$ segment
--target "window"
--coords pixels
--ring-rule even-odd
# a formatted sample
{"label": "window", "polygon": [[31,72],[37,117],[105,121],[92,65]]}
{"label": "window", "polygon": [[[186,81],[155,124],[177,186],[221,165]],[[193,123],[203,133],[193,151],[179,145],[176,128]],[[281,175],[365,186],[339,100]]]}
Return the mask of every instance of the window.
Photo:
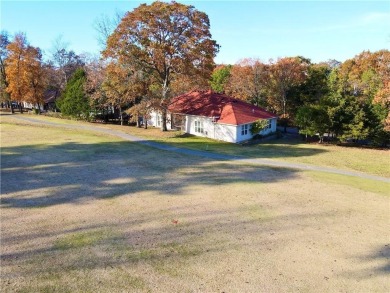
{"label": "window", "polygon": [[273,120],[269,119],[268,122],[267,128],[270,129],[271,129],[272,125],[271,121]]}
{"label": "window", "polygon": [[156,117],[156,124],[157,126],[161,126],[161,121],[162,123],[161,119],[161,115],[157,114]]}
{"label": "window", "polygon": [[198,133],[203,133],[204,131],[203,126],[203,122],[199,121],[195,121],[195,132]]}
{"label": "window", "polygon": [[248,124],[244,124],[246,125],[242,125],[241,128],[241,135],[247,135],[248,133]]}

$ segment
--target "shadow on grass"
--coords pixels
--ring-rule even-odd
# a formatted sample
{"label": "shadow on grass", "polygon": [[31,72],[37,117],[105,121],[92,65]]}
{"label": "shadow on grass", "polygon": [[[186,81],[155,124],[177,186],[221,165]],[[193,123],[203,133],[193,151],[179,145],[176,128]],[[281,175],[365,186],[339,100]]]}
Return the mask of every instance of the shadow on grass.
{"label": "shadow on grass", "polygon": [[1,207],[35,208],[67,203],[74,203],[95,198],[102,198],[113,197],[145,191],[153,191],[165,195],[184,195],[186,187],[193,185],[209,185],[226,184],[238,182],[275,182],[295,177],[298,171],[285,168],[278,168],[241,166],[233,169],[227,164],[223,164],[223,157],[217,158],[219,163],[209,164],[211,158],[205,158],[170,152],[131,142],[106,142],[90,144],[84,144],[69,142],[56,145],[29,145],[17,147],[3,147],[1,154],[1,188],[2,194]]}
{"label": "shadow on grass", "polygon": [[364,255],[357,256],[356,259],[360,262],[365,263],[365,267],[370,266],[370,268],[360,269],[362,270],[355,270],[345,274],[350,277],[355,277],[356,279],[360,279],[367,278],[367,279],[376,277],[379,275],[390,277],[390,244],[386,244],[379,247],[375,250],[368,254]]}
{"label": "shadow on grass", "polygon": [[179,147],[197,150],[206,151],[213,153],[223,154],[233,156],[246,156],[254,158],[268,158],[266,159],[293,157],[314,156],[328,151],[317,147],[311,147],[308,145],[302,146],[303,141],[298,138],[290,137],[268,139],[256,144],[249,145],[245,145],[229,143],[196,136],[188,134],[181,134],[167,141],[170,144]]}

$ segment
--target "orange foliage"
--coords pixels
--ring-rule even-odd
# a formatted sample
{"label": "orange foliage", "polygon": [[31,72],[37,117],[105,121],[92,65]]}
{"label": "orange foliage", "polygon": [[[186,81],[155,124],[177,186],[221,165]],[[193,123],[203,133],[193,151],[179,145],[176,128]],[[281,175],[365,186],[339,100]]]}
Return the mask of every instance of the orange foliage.
{"label": "orange foliage", "polygon": [[256,102],[254,103],[258,104],[260,100],[265,98],[264,93],[268,79],[268,66],[264,64],[258,59],[243,59],[237,64],[233,66],[230,72],[230,76],[229,81],[226,86],[226,93],[234,97],[242,100]]}
{"label": "orange foliage", "polygon": [[7,92],[11,94],[11,99],[18,102],[27,101],[33,103],[39,103],[43,101],[43,97],[46,81],[46,73],[41,60],[42,56],[39,48],[36,48],[29,45],[24,34],[17,34],[14,39],[7,47],[9,54],[7,61],[6,74],[8,83]]}

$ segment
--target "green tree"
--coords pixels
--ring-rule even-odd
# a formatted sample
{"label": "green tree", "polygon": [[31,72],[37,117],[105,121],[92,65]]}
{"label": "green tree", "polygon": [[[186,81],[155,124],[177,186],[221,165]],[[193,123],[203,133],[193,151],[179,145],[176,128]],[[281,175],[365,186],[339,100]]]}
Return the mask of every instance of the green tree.
{"label": "green tree", "polygon": [[90,103],[89,99],[86,94],[84,89],[86,81],[86,73],[84,69],[78,68],[67,84],[61,96],[57,101],[57,106],[64,115],[67,116],[84,119],[89,119],[90,110]]}
{"label": "green tree", "polygon": [[291,101],[290,110],[293,117],[298,108],[306,104],[317,104],[321,102],[326,96],[329,92],[328,77],[331,71],[329,65],[325,64],[310,64],[307,70],[307,74],[306,78],[303,83],[293,87],[288,91],[288,96]]}
{"label": "green tree", "polygon": [[299,133],[304,134],[307,141],[308,136],[313,136],[318,134],[319,138],[319,142],[322,143],[324,135],[329,129],[330,124],[330,120],[327,112],[325,106],[321,105],[306,105],[299,108],[296,115],[295,120],[296,124],[300,127]]}
{"label": "green tree", "polygon": [[259,120],[258,120],[253,123],[252,124],[250,130],[251,134],[254,135],[258,134],[264,129],[268,126],[268,120],[261,119]]}
{"label": "green tree", "polygon": [[210,85],[213,90],[219,93],[225,93],[225,88],[226,84],[228,81],[230,76],[230,72],[232,67],[231,65],[223,65],[216,67],[211,76]]}
{"label": "green tree", "polygon": [[104,56],[125,63],[136,63],[141,71],[154,73],[154,78],[161,88],[160,104],[162,115],[162,130],[167,131],[166,118],[167,108],[171,97],[170,93],[172,82],[182,76],[194,76],[195,79],[200,77],[208,81],[215,65],[213,59],[220,48],[215,41],[211,38],[209,18],[206,14],[197,10],[193,7],[174,2],[169,3],[157,1],[149,5],[143,4],[125,15],[112,35],[108,39]]}
{"label": "green tree", "polygon": [[316,134],[316,131],[314,126],[315,120],[315,114],[312,107],[308,106],[303,106],[298,109],[298,110],[296,114],[295,121],[296,125],[300,128],[298,133],[305,135],[306,141],[308,137],[308,136],[312,136]]}

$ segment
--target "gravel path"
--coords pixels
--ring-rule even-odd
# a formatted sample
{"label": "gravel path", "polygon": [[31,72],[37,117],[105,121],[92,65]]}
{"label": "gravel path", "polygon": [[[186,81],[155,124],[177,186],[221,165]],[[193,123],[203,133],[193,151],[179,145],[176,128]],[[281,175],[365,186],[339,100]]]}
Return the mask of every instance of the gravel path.
{"label": "gravel path", "polygon": [[294,169],[316,171],[345,175],[386,182],[390,183],[390,179],[389,178],[352,171],[343,170],[335,168],[325,167],[299,163],[294,163],[276,160],[274,159],[250,158],[242,156],[235,156],[203,151],[177,147],[154,142],[146,139],[115,130],[102,128],[97,126],[75,125],[68,125],[35,119],[30,117],[14,115],[13,118],[26,121],[33,123],[41,124],[70,129],[79,129],[98,132],[116,136],[128,141],[136,142],[145,145],[162,150],[174,152],[187,155],[196,156],[217,160],[222,160],[252,164]]}

